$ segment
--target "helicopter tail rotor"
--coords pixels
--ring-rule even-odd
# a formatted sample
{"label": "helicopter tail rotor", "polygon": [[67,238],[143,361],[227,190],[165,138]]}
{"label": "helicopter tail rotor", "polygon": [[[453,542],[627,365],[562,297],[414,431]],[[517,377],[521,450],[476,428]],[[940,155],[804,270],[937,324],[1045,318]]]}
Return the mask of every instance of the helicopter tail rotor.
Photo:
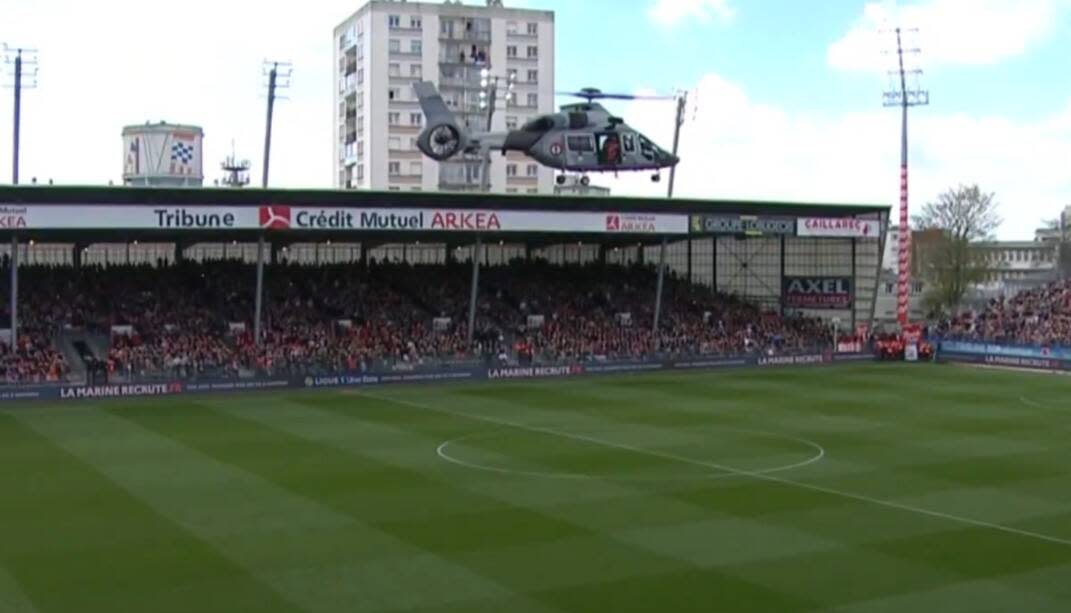
{"label": "helicopter tail rotor", "polygon": [[443,161],[456,155],[468,146],[469,137],[457,122],[455,117],[446,105],[441,96],[433,84],[429,82],[417,82],[413,87],[425,116],[426,127],[417,138],[417,148],[427,156],[437,161]]}

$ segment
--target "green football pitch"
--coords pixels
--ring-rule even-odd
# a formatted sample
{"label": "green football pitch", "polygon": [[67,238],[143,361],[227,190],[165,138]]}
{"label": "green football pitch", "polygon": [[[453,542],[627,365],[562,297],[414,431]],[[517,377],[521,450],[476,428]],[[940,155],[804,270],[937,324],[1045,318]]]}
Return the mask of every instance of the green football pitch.
{"label": "green football pitch", "polygon": [[26,405],[0,409],[0,612],[113,612],[369,611],[554,613],[828,611],[1071,612],[1071,378],[945,366],[863,364],[850,366],[627,376],[581,379],[84,402],[60,406]]}

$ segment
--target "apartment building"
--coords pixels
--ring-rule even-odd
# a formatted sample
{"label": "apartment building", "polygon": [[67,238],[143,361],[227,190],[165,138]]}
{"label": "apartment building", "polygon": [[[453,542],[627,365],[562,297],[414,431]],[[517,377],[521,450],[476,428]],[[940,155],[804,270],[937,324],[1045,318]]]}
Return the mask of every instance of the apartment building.
{"label": "apartment building", "polygon": [[[336,131],[334,140],[335,186],[341,188],[405,191],[457,191],[481,189],[483,162],[475,157],[461,157],[438,163],[421,155],[415,141],[423,126],[423,115],[412,89],[413,83],[426,79],[437,84],[448,106],[457,114],[461,123],[480,130],[487,127],[486,89],[498,77],[499,88],[492,120],[493,130],[514,129],[537,115],[554,112],[554,12],[509,8],[500,0],[486,0],[480,4],[409,2],[402,0],[370,0],[334,29]],[[500,193],[553,193],[553,172],[523,155],[493,153],[489,174],[491,190]],[[505,85],[512,80],[512,91]]]}

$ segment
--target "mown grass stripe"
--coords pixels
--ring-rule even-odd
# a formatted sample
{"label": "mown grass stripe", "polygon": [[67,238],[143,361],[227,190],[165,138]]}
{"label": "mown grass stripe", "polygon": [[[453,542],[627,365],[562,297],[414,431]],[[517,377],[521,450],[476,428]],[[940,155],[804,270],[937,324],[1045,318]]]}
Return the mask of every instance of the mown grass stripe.
{"label": "mown grass stripe", "polygon": [[[0,510],[0,560],[14,581],[40,612],[189,611],[294,611],[294,607],[234,562],[113,481],[77,453],[73,453],[63,437],[52,437],[46,412],[24,412],[17,417],[0,414],[0,444],[7,469],[0,471],[0,491],[4,492]],[[88,441],[99,435],[96,412],[88,412],[78,422],[76,436]]]}

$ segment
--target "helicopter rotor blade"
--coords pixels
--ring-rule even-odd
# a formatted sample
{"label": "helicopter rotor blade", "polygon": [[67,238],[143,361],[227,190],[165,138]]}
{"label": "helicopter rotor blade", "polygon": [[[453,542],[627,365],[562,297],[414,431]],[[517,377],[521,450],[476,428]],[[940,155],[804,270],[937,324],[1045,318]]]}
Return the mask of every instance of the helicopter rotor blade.
{"label": "helicopter rotor blade", "polygon": [[559,91],[555,94],[562,96],[568,96],[582,98],[590,100],[604,99],[619,100],[672,100],[675,96],[645,95],[606,93],[593,91],[583,91],[577,92]]}

